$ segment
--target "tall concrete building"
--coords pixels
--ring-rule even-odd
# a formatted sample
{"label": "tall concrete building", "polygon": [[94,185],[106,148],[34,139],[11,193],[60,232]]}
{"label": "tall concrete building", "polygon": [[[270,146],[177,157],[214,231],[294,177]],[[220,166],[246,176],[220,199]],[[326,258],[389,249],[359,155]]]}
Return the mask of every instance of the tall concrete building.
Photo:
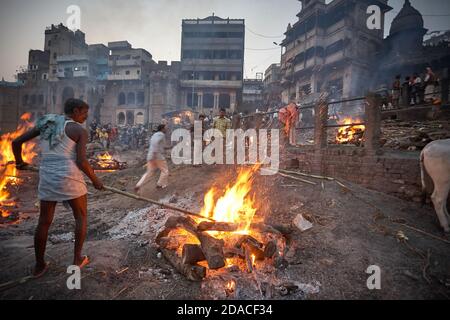
{"label": "tall concrete building", "polygon": [[48,52],[49,56],[49,81],[58,81],[58,57],[65,55],[83,55],[87,53],[88,47],[85,41],[85,35],[81,30],[72,31],[62,24],[56,26],[52,25],[45,30],[45,42],[44,51]]}
{"label": "tall concrete building", "polygon": [[262,75],[260,78],[250,79],[244,79],[243,86],[243,91],[242,106],[239,111],[250,112],[254,112],[258,110],[262,111],[266,106],[264,104],[264,98],[263,94],[264,86]]}
{"label": "tall concrete building", "polygon": [[182,21],[181,68],[181,98],[182,106],[203,112],[217,112],[220,107],[233,111],[242,103],[245,27],[245,19],[223,19],[214,15],[203,19],[186,19]]}
{"label": "tall concrete building", "polygon": [[282,91],[281,84],[281,64],[271,64],[266,70],[264,74],[264,91],[263,93],[264,97],[264,101],[267,107],[273,108],[277,107],[281,105],[281,95]]}
{"label": "tall concrete building", "polygon": [[108,80],[145,80],[146,75],[148,75],[151,67],[155,62],[153,61],[152,56],[147,50],[132,48],[131,44],[126,41],[109,42],[107,47],[111,50],[111,54],[109,58],[109,66],[111,70],[111,74],[108,76]]}
{"label": "tall concrete building", "polygon": [[[323,0],[301,0],[302,10],[297,14],[298,20],[294,25],[289,24],[282,45],[285,49],[281,63],[282,72],[283,102],[306,100],[310,97],[313,101],[319,92],[332,89],[341,97],[357,96],[363,94],[372,80],[372,69],[375,55],[381,48],[383,44],[384,26],[384,14],[393,8],[387,6],[387,0],[335,0],[328,4]],[[367,11],[368,5],[378,5],[381,9],[381,29],[370,30],[367,26],[368,15]]]}

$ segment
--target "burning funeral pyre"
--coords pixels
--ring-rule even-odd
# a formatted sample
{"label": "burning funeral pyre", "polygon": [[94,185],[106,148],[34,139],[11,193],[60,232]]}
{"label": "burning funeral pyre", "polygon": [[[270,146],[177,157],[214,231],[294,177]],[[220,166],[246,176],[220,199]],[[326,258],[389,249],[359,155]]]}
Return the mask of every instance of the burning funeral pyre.
{"label": "burning funeral pyre", "polygon": [[121,162],[113,158],[111,154],[107,152],[104,152],[99,154],[93,158],[89,159],[89,162],[92,167],[95,171],[107,171],[111,172],[119,170],[123,170],[127,168],[128,166],[126,162]]}
{"label": "burning funeral pyre", "polygon": [[365,130],[365,125],[352,125],[355,124],[362,123],[362,121],[358,119],[353,119],[349,117],[340,122],[340,124],[345,126],[339,128],[336,137],[336,144],[353,144],[359,146],[363,143],[363,141]]}
{"label": "burning funeral pyre", "polygon": [[[16,131],[12,133],[7,133],[1,136],[0,141],[0,148],[1,152],[0,157],[0,224],[5,224],[14,223],[19,219],[19,215],[16,209],[17,207],[17,199],[11,198],[11,190],[16,187],[24,183],[24,178],[20,176],[20,172],[16,169],[14,161],[15,160],[12,148],[12,141],[33,127],[33,123],[30,121],[31,117],[31,114],[27,113],[20,118],[20,123]],[[35,150],[36,144],[32,141],[23,146],[22,155],[24,161],[31,164],[37,155]]]}
{"label": "burning funeral pyre", "polygon": [[[243,272],[247,274],[255,273],[257,269],[270,268],[284,260],[283,255],[286,245],[285,239],[280,231],[273,227],[263,223],[262,217],[258,216],[257,202],[252,190],[254,175],[259,168],[243,169],[238,176],[234,185],[227,187],[223,190],[213,188],[204,196],[204,205],[200,213],[206,219],[184,216],[173,216],[169,217],[163,229],[157,236],[156,241],[167,260],[182,274],[190,280],[199,281],[219,275],[223,276],[232,272]],[[223,285],[225,292],[235,291],[235,280],[229,278]]]}

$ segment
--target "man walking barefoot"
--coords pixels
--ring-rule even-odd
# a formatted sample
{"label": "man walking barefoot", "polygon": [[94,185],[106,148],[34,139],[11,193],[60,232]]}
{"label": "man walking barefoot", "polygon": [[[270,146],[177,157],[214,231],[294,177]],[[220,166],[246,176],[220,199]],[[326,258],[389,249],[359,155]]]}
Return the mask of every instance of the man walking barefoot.
{"label": "man walking barefoot", "polygon": [[85,122],[88,116],[89,106],[81,100],[69,99],[64,106],[65,115],[46,115],[38,120],[36,127],[13,141],[13,149],[17,169],[26,170],[30,166],[22,160],[22,145],[28,141],[40,136],[41,143],[40,145],[42,154],[39,172],[40,178],[38,192],[40,203],[40,214],[38,226],[36,230],[34,242],[35,246],[36,264],[33,274],[36,278],[43,276],[48,269],[49,264],[45,262],[45,253],[49,227],[53,220],[56,204],[60,202],[67,202],[72,209],[76,224],[74,257],[73,264],[82,268],[90,262],[88,256],[82,256],[82,250],[87,231],[87,189],[82,172],[88,176],[96,189],[103,190],[103,183],[97,178],[86,157],[86,146],[88,139],[88,132],[80,125]]}

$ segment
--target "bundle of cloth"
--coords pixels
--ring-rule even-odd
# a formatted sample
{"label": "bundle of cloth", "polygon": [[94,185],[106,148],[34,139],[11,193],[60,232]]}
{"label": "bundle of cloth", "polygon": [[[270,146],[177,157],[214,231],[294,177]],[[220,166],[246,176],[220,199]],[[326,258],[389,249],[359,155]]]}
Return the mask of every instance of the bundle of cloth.
{"label": "bundle of cloth", "polygon": [[285,133],[289,138],[289,142],[292,146],[296,144],[296,125],[299,119],[299,111],[298,106],[294,103],[290,103],[290,104],[280,110],[278,115],[280,122],[284,125],[284,129]]}

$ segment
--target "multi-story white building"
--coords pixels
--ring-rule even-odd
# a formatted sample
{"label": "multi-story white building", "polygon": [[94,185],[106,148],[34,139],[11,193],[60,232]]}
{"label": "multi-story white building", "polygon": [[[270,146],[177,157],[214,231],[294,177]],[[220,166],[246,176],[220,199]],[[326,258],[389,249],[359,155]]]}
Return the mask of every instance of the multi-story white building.
{"label": "multi-story white building", "polygon": [[187,19],[182,21],[181,91],[181,99],[183,107],[192,108],[202,112],[211,111],[217,112],[219,108],[223,108],[234,111],[242,100],[245,29],[245,21],[241,19],[225,19],[215,16],[211,16],[204,19]]}

